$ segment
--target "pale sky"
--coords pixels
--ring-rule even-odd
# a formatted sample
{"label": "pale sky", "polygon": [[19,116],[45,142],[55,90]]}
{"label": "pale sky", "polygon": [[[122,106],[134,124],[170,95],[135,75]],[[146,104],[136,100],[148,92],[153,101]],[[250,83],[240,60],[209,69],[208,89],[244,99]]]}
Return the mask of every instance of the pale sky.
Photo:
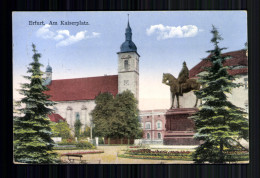
{"label": "pale sky", "polygon": [[[243,49],[244,45],[247,41],[247,13],[244,11],[167,11],[141,12],[133,11],[111,12],[95,12],[13,12],[13,94],[15,101],[21,98],[17,90],[20,88],[20,84],[25,82],[22,76],[27,74],[27,66],[32,60],[32,52],[31,43],[35,44],[38,52],[42,54],[40,61],[45,67],[41,68],[44,72],[49,60],[49,62],[53,70],[53,79],[76,78],[109,75],[117,75],[117,54],[120,50],[120,46],[125,40],[125,30],[127,23],[127,14],[129,14],[131,28],[133,34],[132,39],[137,47],[137,51],[140,55],[139,73],[140,77],[139,106],[140,110],[149,109],[168,109],[170,106],[170,94],[169,87],[161,83],[163,73],[170,73],[177,77],[182,67],[183,61],[186,61],[189,70],[208,55],[207,50],[213,49],[213,45],[210,42],[212,35],[210,31],[213,25],[217,27],[224,40],[218,45],[229,48],[225,52]],[[61,25],[59,21],[86,21],[90,25]],[[43,21],[45,25],[29,25],[29,21]],[[58,22],[58,25],[49,25],[50,21],[54,22]]]}

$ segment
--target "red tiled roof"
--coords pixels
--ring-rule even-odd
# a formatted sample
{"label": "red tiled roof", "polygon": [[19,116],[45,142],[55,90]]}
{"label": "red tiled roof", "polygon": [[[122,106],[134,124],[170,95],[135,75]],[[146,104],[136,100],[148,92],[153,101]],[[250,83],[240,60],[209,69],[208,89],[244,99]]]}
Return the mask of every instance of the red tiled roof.
{"label": "red tiled roof", "polygon": [[249,73],[248,72],[248,68],[242,68],[238,69],[228,70],[228,73],[231,75],[245,74]]}
{"label": "red tiled roof", "polygon": [[53,114],[49,114],[48,116],[52,122],[54,122],[58,123],[60,120],[65,121],[65,119],[58,114],[51,113]]}
{"label": "red tiled roof", "polygon": [[[246,54],[246,50],[241,50],[237,51],[234,51],[221,54],[224,56],[226,56],[228,55],[232,57],[224,62],[224,66],[248,66],[248,60]],[[210,61],[203,59],[205,60],[203,60],[195,66],[189,71],[189,77],[192,78],[196,78],[196,75],[203,71],[204,71],[204,67],[208,67],[212,65],[211,64]],[[239,69],[229,70],[229,74],[234,75],[242,74],[247,73],[248,68],[241,68],[243,69]],[[207,58],[208,58],[211,56],[209,55]]]}
{"label": "red tiled roof", "polygon": [[65,101],[86,100],[94,100],[96,96],[100,93],[107,92],[109,92],[115,96],[118,92],[118,75],[113,75],[109,76],[104,76],[96,77],[82,78],[70,79],[52,80],[51,84],[49,86],[48,84],[49,91],[46,91],[46,95],[47,94],[51,96],[50,100],[55,101]]}

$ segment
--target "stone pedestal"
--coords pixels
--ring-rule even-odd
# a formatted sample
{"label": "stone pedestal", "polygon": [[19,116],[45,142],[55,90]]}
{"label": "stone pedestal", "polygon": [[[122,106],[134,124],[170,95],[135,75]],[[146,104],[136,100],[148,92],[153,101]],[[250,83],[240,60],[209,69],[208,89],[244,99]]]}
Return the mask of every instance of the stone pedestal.
{"label": "stone pedestal", "polygon": [[178,108],[176,109],[171,109],[166,112],[166,130],[163,141],[164,145],[198,145],[200,141],[198,141],[193,138],[195,125],[192,119],[189,119],[190,116],[198,111],[198,109],[196,108]]}

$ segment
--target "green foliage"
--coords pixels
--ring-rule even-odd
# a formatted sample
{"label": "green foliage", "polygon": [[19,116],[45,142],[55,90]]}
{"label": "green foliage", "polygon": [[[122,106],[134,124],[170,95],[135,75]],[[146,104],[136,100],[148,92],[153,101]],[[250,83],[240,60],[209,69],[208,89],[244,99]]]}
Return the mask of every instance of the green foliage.
{"label": "green foliage", "polygon": [[211,33],[214,35],[211,41],[214,45],[215,49],[207,51],[211,54],[210,57],[203,60],[208,60],[212,63],[212,67],[205,68],[207,73],[199,76],[199,81],[203,87],[199,91],[195,91],[196,96],[204,102],[199,108],[199,110],[192,118],[194,119],[197,133],[195,135],[196,139],[203,141],[203,144],[199,146],[193,156],[196,163],[202,163],[207,161],[211,163],[224,163],[228,161],[228,157],[224,151],[225,148],[231,149],[234,147],[233,140],[241,138],[248,139],[248,120],[245,118],[246,114],[241,108],[237,107],[227,100],[226,94],[231,92],[233,88],[241,86],[241,85],[233,82],[235,78],[227,73],[228,67],[223,67],[223,62],[231,57],[229,56],[222,56],[221,51],[227,48],[219,48],[218,43],[222,39],[218,33],[217,29],[213,26]]}
{"label": "green foliage", "polygon": [[80,136],[80,132],[82,124],[80,120],[81,119],[76,119],[74,125],[75,133],[75,137],[79,138]]}
{"label": "green foliage", "polygon": [[77,143],[74,139],[70,138],[66,139],[62,139],[62,141],[57,143],[59,145],[75,145]]}
{"label": "green foliage", "polygon": [[91,130],[89,126],[86,125],[83,132],[81,133],[80,134],[80,138],[85,138],[90,137],[90,130]]}
{"label": "green foliage", "polygon": [[33,51],[33,62],[29,64],[28,71],[26,71],[32,75],[24,77],[29,80],[29,83],[22,84],[22,88],[19,92],[24,96],[18,104],[24,103],[26,105],[24,109],[18,109],[22,116],[16,117],[14,119],[14,157],[15,161],[25,163],[54,163],[57,161],[57,157],[56,153],[52,152],[54,144],[53,140],[51,138],[52,134],[50,126],[50,121],[47,116],[52,110],[47,107],[54,105],[54,102],[48,100],[49,96],[44,93],[48,88],[43,85],[43,77],[42,79],[43,72],[41,72],[40,67],[43,65],[39,63],[39,58],[42,56],[37,52],[34,44],[32,45]]}
{"label": "green foliage", "polygon": [[99,136],[104,137],[110,133],[111,131],[110,126],[109,128],[110,122],[109,122],[112,118],[112,116],[115,111],[114,107],[113,106],[113,95],[109,93],[100,93],[95,99],[96,106],[95,107],[91,114],[92,114],[93,120],[94,125],[95,123],[95,134]]}
{"label": "green foliage", "polygon": [[95,146],[87,141],[79,141],[76,145],[77,148],[91,149],[94,149],[95,147]]}
{"label": "green foliage", "polygon": [[63,122],[53,123],[52,122],[51,127],[53,134],[52,136],[55,137],[62,137],[62,139],[65,139],[72,138],[71,132],[69,126],[65,120],[65,122],[61,121]]}
{"label": "green foliage", "polygon": [[98,142],[98,144],[104,144],[104,141],[103,137],[99,137]]}
{"label": "green foliage", "polygon": [[137,101],[134,96],[131,92],[127,90],[119,94],[115,98],[109,93],[103,93],[97,96],[95,101],[96,103],[96,107],[92,112],[93,122],[95,125],[95,136],[114,138],[137,138],[140,136],[140,132],[142,132],[140,128],[140,124],[138,118],[138,114]]}

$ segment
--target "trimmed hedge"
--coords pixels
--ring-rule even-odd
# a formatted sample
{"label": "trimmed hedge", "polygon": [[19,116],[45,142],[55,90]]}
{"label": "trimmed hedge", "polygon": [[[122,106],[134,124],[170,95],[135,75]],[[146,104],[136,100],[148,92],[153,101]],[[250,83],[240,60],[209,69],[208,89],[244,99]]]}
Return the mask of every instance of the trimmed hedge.
{"label": "trimmed hedge", "polygon": [[87,141],[79,141],[76,145],[77,148],[93,149],[97,148],[96,147]]}
{"label": "trimmed hedge", "polygon": [[[194,151],[157,151],[159,150],[153,151],[149,149],[139,149],[135,150],[128,150],[125,152],[126,153],[118,156],[124,158],[140,159],[144,159],[163,160],[177,160],[192,161],[192,153],[193,155]],[[249,160],[249,153],[245,151],[236,151],[232,152],[229,152],[230,157],[234,157],[228,162],[245,161]]]}

